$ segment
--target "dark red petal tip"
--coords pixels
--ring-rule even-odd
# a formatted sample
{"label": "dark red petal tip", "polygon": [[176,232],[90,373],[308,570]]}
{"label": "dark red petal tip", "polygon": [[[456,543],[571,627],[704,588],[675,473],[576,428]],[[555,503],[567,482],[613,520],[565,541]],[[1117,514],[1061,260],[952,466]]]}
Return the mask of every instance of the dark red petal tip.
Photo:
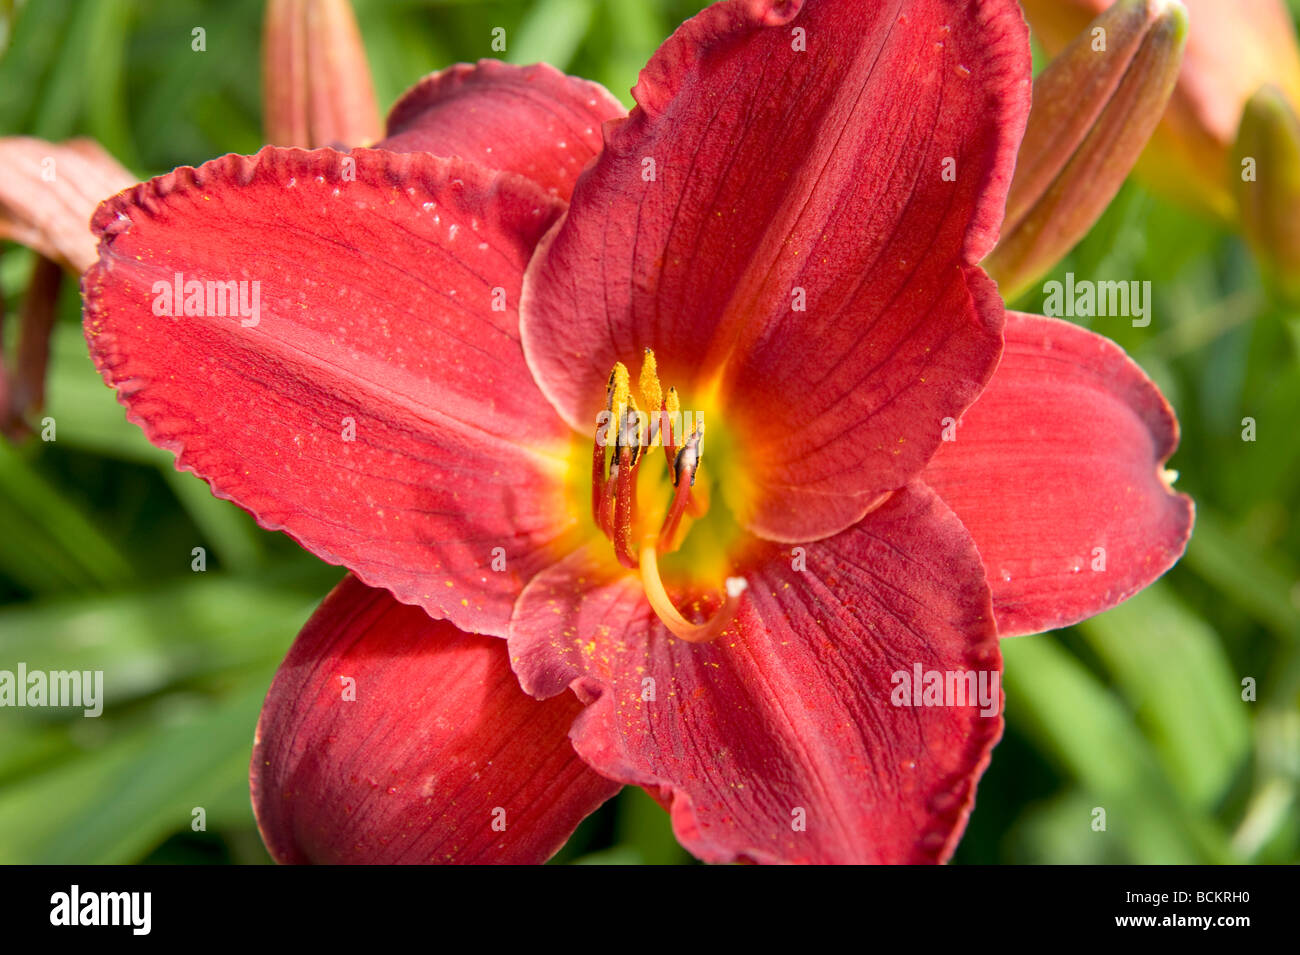
{"label": "dark red petal tip", "polygon": [[260,829],[271,855],[282,863],[477,863],[541,863],[554,854],[582,820],[621,787],[589,770],[575,754],[566,734],[581,705],[570,695],[539,703],[522,693],[510,669],[503,640],[465,633],[349,576],[329,595],[298,638],[272,684],[259,723],[251,767],[252,798]]}

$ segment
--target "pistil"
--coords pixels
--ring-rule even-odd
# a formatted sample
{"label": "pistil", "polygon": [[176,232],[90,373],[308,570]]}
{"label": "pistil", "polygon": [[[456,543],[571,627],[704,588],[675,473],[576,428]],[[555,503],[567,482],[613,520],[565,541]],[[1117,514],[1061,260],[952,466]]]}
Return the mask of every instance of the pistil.
{"label": "pistil", "polygon": [[709,620],[702,624],[693,624],[684,618],[676,608],[664,587],[658,571],[656,542],[654,537],[648,537],[642,542],[640,570],[644,591],[651,606],[665,626],[676,636],[688,642],[699,643],[709,642],[718,637],[739,608],[740,597],[747,588],[747,581],[740,577],[730,577],[725,580],[724,586],[726,598],[722,606]]}

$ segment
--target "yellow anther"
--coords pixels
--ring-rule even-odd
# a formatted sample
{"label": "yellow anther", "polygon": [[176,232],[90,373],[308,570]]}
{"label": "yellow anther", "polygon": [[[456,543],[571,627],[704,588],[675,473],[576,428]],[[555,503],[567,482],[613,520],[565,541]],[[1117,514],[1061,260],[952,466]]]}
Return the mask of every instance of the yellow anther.
{"label": "yellow anther", "polygon": [[630,394],[630,377],[627,369],[621,362],[617,362],[611,372],[607,389],[609,411],[611,412],[611,424],[616,433],[621,433],[623,427]]}
{"label": "yellow anther", "polygon": [[648,412],[652,414],[658,414],[662,404],[662,391],[657,372],[657,364],[653,351],[646,347],[639,378],[639,389]]}

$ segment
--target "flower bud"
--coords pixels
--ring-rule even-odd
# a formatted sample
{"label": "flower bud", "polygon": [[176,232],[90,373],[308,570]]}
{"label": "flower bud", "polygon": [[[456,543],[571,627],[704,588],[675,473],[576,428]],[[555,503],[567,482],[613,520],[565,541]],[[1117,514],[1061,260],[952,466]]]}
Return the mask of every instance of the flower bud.
{"label": "flower bud", "polygon": [[90,230],[89,220],[99,202],[131,185],[136,179],[93,140],[79,139],[57,144],[29,137],[0,137],[0,239],[15,241],[77,273],[86,269],[96,260],[96,240]]}
{"label": "flower bud", "polygon": [[[1223,220],[1232,220],[1235,210],[1229,156],[1245,102],[1267,83],[1279,87],[1295,109],[1300,107],[1300,52],[1297,48],[1295,29],[1283,0],[1184,0],[1190,20],[1187,47],[1179,80],[1164,117],[1135,170],[1147,185],[1166,197]],[[1062,49],[1089,18],[1108,6],[1109,0],[1021,0],[1037,39],[1050,54]]]}
{"label": "flower bud", "polygon": [[1052,268],[1088,231],[1119,190],[1160,119],[1177,78],[1187,27],[1186,12],[1178,0],[1121,0],[1087,26],[1035,80],[1032,108],[1009,194],[1001,240],[984,264],[1009,301]]}
{"label": "flower bud", "polygon": [[266,136],[271,145],[311,147],[328,145],[361,146],[377,141],[383,133],[365,52],[349,0],[269,0],[264,27],[263,72],[264,118]]}
{"label": "flower bud", "polygon": [[[13,361],[7,364],[0,353],[0,433],[16,441],[30,433],[30,416],[42,408],[49,349],[63,269],[81,273],[96,260],[96,241],[88,223],[97,203],[130,185],[135,178],[92,140],[80,139],[57,144],[30,137],[0,137],[0,240],[13,240],[36,251],[37,258],[20,314],[18,345]],[[0,289],[0,327],[3,323],[3,295]]]}
{"label": "flower bud", "polygon": [[1246,103],[1234,149],[1236,175],[1235,190],[1242,229],[1266,276],[1282,296],[1293,302],[1300,301],[1300,122],[1281,89],[1266,85]]}

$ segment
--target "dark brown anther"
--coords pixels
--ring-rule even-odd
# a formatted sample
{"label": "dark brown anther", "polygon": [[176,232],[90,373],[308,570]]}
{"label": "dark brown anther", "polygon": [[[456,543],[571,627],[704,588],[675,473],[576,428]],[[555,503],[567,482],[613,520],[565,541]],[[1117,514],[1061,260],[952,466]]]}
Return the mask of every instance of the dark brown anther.
{"label": "dark brown anther", "polygon": [[611,370],[607,383],[607,391],[606,408],[612,412],[616,387],[617,367]]}
{"label": "dark brown anther", "polygon": [[689,486],[693,486],[695,481],[695,475],[702,457],[702,449],[703,425],[694,430],[684,445],[677,453],[673,462],[673,483],[675,487],[679,485],[684,474],[688,477]]}

